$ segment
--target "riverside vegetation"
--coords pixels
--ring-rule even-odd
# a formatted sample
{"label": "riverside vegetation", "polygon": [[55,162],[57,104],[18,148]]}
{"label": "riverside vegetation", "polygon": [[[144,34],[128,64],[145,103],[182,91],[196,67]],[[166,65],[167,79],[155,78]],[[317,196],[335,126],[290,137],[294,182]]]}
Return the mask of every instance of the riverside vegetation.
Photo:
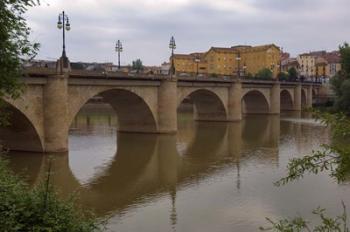
{"label": "riverside vegetation", "polygon": [[0,158],[0,231],[14,232],[17,231],[33,231],[37,232],[46,231],[64,231],[79,232],[102,231],[103,228],[102,223],[98,223],[94,218],[92,214],[88,215],[83,213],[75,205],[73,200],[60,200],[53,187],[50,182],[50,177],[51,173],[49,169],[47,179],[37,186],[31,189],[22,179],[22,177],[14,175],[7,166],[7,161]]}

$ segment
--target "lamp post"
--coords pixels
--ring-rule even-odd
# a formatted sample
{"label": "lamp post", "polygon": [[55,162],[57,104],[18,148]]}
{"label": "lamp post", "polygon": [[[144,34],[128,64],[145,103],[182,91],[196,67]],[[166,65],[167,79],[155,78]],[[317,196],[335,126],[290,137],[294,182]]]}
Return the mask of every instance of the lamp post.
{"label": "lamp post", "polygon": [[173,57],[175,48],[176,50],[176,45],[174,37],[172,36],[170,40],[169,47],[171,50],[171,71],[170,69],[171,74],[175,74],[174,60]]}
{"label": "lamp post", "polygon": [[245,62],[243,65],[243,76],[246,76],[246,71],[247,67]]}
{"label": "lamp post", "polygon": [[198,76],[199,72],[199,64],[200,60],[199,55],[196,55],[195,59],[194,60],[196,64],[196,76]]}
{"label": "lamp post", "polygon": [[118,69],[120,69],[120,54],[123,50],[122,44],[119,39],[116,43],[115,51],[118,53]]}
{"label": "lamp post", "polygon": [[237,74],[239,80],[240,78],[240,63],[241,59],[240,52],[238,52],[236,57],[237,65]]}
{"label": "lamp post", "polygon": [[62,29],[63,33],[63,45],[62,56],[66,61],[67,55],[66,57],[65,44],[65,33],[66,29],[68,32],[70,29],[70,25],[68,16],[66,15],[64,11],[58,15],[58,21],[57,25],[58,29]]}
{"label": "lamp post", "polygon": [[279,64],[279,72],[282,73],[282,65],[283,51],[283,47],[281,47],[280,61]]}

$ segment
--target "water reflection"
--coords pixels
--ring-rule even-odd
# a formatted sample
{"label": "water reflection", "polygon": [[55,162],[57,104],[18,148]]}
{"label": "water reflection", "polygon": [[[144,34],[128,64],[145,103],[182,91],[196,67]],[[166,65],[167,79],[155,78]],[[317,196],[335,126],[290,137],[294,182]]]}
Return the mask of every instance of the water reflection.
{"label": "water reflection", "polygon": [[[27,171],[33,175],[40,176],[40,172],[44,172],[50,159],[54,176],[54,184],[59,187],[61,195],[68,195],[78,190],[83,207],[92,208],[100,215],[106,215],[114,211],[122,211],[127,207],[135,205],[161,193],[168,193],[175,202],[177,186],[188,185],[198,181],[223,166],[227,166],[230,162],[235,163],[238,170],[243,148],[268,148],[277,151],[278,138],[279,118],[265,117],[262,125],[257,118],[246,119],[243,123],[196,123],[189,119],[180,127],[178,135],[154,135],[121,133],[117,135],[115,145],[116,151],[108,163],[103,165],[103,173],[99,170],[88,184],[78,180],[72,171],[75,167],[70,167],[70,160],[74,153],[91,153],[90,143],[94,143],[90,135],[106,136],[113,137],[115,125],[111,125],[111,118],[116,121],[111,115],[104,117],[100,115],[96,117],[82,114],[73,122],[71,139],[80,146],[71,144],[71,154],[62,154],[49,156],[41,156],[38,160],[31,159],[38,163],[29,167],[42,167]],[[17,169],[21,169],[21,155],[14,155],[13,163],[17,163]],[[269,151],[264,159],[277,159],[277,152]],[[95,151],[92,156],[107,155]],[[77,139],[84,140],[85,146]],[[253,141],[247,137],[254,135]],[[87,160],[80,160],[81,164]]]}
{"label": "water reflection", "polygon": [[[234,228],[243,228],[236,231],[245,231],[262,221],[251,222],[251,216],[240,211],[242,207],[250,212],[263,212],[262,219],[266,216],[274,215],[269,198],[276,192],[272,188],[273,176],[271,172],[278,170],[280,162],[284,166],[293,152],[306,152],[329,140],[329,133],[324,127],[317,128],[290,115],[281,120],[279,116],[254,116],[245,118],[242,122],[232,123],[197,123],[191,120],[191,115],[180,114],[178,135],[157,135],[116,133],[116,117],[110,113],[88,113],[79,114],[73,123],[70,138],[70,154],[53,155],[52,168],[54,172],[53,180],[63,197],[78,191],[80,204],[85,208],[92,209],[100,216],[113,215],[110,225],[112,230],[131,231],[142,228],[143,231],[154,231],[154,227],[150,229],[141,227],[143,223],[159,219],[166,217],[167,223],[160,223],[158,231],[178,230],[187,231],[190,227],[186,218],[187,212],[195,212],[203,218],[196,222],[196,215],[191,223],[201,225],[201,231],[213,231],[213,227],[206,224],[213,220],[225,224],[216,231],[227,231],[232,230],[233,225],[224,223],[227,218],[221,216],[220,212],[225,209],[228,215],[236,215],[238,221],[234,221]],[[47,156],[36,155],[34,158],[14,153],[10,160],[17,172],[29,167],[26,171],[32,184],[37,183],[38,177],[44,175],[49,160]],[[137,217],[137,222],[127,223],[131,213],[146,210],[151,206],[155,207],[151,216]],[[212,191],[221,191],[220,197],[212,198]],[[202,205],[210,205],[213,210],[201,210]],[[193,198],[193,192],[200,188],[204,190]],[[197,198],[205,197],[205,201],[201,200],[201,205],[196,205]],[[227,184],[214,190],[210,187],[223,184]],[[262,197],[267,197],[264,201],[257,203]],[[232,208],[226,210],[229,201]],[[91,165],[88,169],[80,168]],[[119,223],[125,220],[125,225]],[[288,156],[283,155],[286,151]]]}

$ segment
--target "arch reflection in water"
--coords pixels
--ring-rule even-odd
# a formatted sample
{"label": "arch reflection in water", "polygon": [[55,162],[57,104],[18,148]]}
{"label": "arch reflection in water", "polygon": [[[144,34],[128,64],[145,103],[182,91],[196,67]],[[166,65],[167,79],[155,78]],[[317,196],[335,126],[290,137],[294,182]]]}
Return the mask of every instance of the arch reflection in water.
{"label": "arch reflection in water", "polygon": [[[186,126],[181,128],[177,136],[173,135],[150,135],[117,133],[117,151],[109,161],[109,163],[103,165],[103,171],[97,171],[95,177],[90,179],[90,183],[86,183],[82,186],[69,169],[75,170],[74,166],[69,167],[72,163],[64,156],[56,157],[55,163],[62,166],[55,168],[57,177],[55,181],[58,186],[64,186],[63,192],[69,193],[75,188],[80,188],[81,204],[87,207],[95,209],[99,215],[105,215],[113,211],[120,212],[125,210],[129,207],[141,204],[148,201],[150,197],[158,197],[166,193],[174,197],[174,191],[181,186],[190,186],[231,164],[235,168],[236,164],[240,162],[242,149],[247,144],[252,149],[262,147],[271,147],[277,144],[273,135],[249,145],[249,138],[242,138],[242,134],[248,134],[244,131],[249,129],[249,124],[244,125],[240,123],[206,123],[187,121]],[[271,120],[266,119],[267,123],[260,133],[264,135],[273,129]],[[186,145],[183,150],[178,149],[179,142]],[[86,144],[94,138],[86,135]],[[73,150],[69,157],[75,156]],[[270,155],[264,158],[271,159]]]}
{"label": "arch reflection in water", "polygon": [[[74,129],[71,133],[71,150],[69,155],[56,155],[52,162],[53,180],[62,195],[67,196],[78,189],[79,195],[79,202],[85,207],[94,210],[99,216],[112,215],[122,215],[131,211],[136,208],[165,197],[169,200],[169,214],[170,224],[175,227],[178,220],[176,206],[177,192],[185,190],[204,182],[216,175],[227,170],[236,170],[234,187],[239,189],[242,183],[240,173],[245,167],[246,157],[253,158],[246,155],[248,151],[261,150],[262,155],[255,157],[257,161],[271,164],[270,160],[277,160],[279,119],[267,116],[261,124],[248,117],[243,123],[212,123],[194,122],[189,115],[179,114],[179,131],[177,135],[154,135],[115,133],[115,125],[110,126],[115,119],[109,117],[107,112],[104,116],[97,117],[86,112],[78,117],[73,125]],[[82,181],[76,173],[80,171],[78,165],[89,165],[90,157],[101,156],[100,163],[92,165],[92,177]],[[103,140],[110,142],[113,137],[113,144],[108,145],[109,149],[91,149],[90,145]],[[76,154],[80,154],[78,160],[72,163],[72,160]],[[42,168],[38,171],[44,173],[47,168]],[[79,135],[79,140],[73,138]],[[84,153],[88,155],[84,159]],[[86,146],[79,146],[86,143]]]}

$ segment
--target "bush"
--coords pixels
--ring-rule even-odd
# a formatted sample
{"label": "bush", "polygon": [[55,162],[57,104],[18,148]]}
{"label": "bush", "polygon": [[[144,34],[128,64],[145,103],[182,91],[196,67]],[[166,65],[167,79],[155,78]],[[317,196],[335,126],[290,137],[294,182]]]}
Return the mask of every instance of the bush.
{"label": "bush", "polygon": [[256,75],[257,80],[258,79],[265,80],[272,80],[273,76],[273,74],[271,70],[267,68],[265,68],[261,69]]}
{"label": "bush", "polygon": [[101,224],[96,222],[91,216],[84,215],[77,209],[72,201],[66,201],[60,200],[49,183],[49,178],[37,187],[31,190],[18,176],[13,175],[7,166],[7,162],[0,158],[0,231],[34,231],[38,232],[47,231],[57,232],[55,231],[86,232],[101,230]]}
{"label": "bush", "polygon": [[296,81],[298,77],[298,73],[296,69],[297,68],[291,67],[288,71],[289,76],[289,80],[294,81]]}
{"label": "bush", "polygon": [[350,114],[350,48],[348,44],[344,42],[344,45],[339,47],[339,51],[341,55],[341,58],[342,70],[335,75],[331,80],[330,82],[332,86],[332,88],[336,96],[335,101],[335,110],[340,111],[347,112],[345,113]]}
{"label": "bush", "polygon": [[278,79],[278,80],[283,81],[288,81],[289,79],[289,74],[284,72],[281,72],[277,75]]}

